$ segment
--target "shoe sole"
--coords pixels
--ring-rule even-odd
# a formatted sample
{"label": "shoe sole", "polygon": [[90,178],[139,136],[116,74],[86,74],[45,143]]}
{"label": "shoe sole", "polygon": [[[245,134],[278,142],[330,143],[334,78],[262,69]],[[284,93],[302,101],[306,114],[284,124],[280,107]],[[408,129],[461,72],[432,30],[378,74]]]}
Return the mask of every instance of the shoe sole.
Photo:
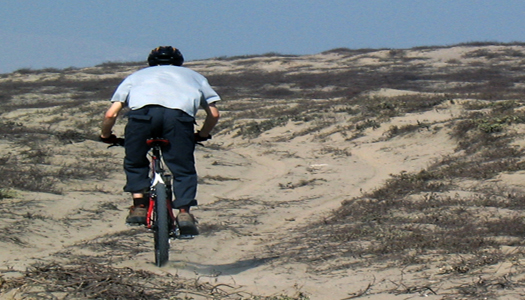
{"label": "shoe sole", "polygon": [[126,218],[126,224],[133,225],[146,225],[146,218],[136,217]]}
{"label": "shoe sole", "polygon": [[179,226],[180,235],[191,235],[189,236],[199,235],[199,232],[196,226],[193,224],[191,223],[181,222],[177,225]]}
{"label": "shoe sole", "polygon": [[137,227],[146,226],[146,224],[140,223],[132,223],[126,222],[125,225],[133,227]]}

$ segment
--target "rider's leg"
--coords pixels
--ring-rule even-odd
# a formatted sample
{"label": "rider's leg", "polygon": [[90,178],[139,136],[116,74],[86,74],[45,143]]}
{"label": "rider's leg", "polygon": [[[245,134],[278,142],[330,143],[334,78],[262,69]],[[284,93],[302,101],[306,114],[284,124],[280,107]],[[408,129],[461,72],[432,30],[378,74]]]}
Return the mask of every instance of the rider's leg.
{"label": "rider's leg", "polygon": [[190,206],[198,205],[195,199],[197,189],[197,174],[195,168],[194,149],[195,151],[194,130],[194,118],[179,110],[171,110],[165,113],[164,132],[164,137],[170,141],[169,145],[163,148],[164,159],[173,176],[173,190],[175,195],[174,208],[179,209],[179,213],[176,218],[181,235],[198,235],[199,233],[194,216],[189,213]]}
{"label": "rider's leg", "polygon": [[189,210],[189,207],[197,205],[197,201],[195,199],[197,191],[197,175],[195,167],[194,150],[195,150],[194,133],[194,118],[179,110],[166,110],[164,117],[164,128],[163,133],[165,138],[169,140],[170,144],[162,149],[165,161],[173,176],[173,190],[175,197],[173,207],[177,209],[184,209]]}
{"label": "rider's leg", "polygon": [[137,196],[143,191],[148,189],[150,185],[149,173],[149,162],[147,155],[149,148],[145,141],[150,137],[151,131],[151,116],[147,115],[148,111],[147,107],[139,110],[128,112],[128,122],[125,129],[125,151],[124,168],[126,175],[127,182],[124,191],[132,193]]}
{"label": "rider's leg", "polygon": [[146,207],[150,206],[149,205],[149,193],[146,191],[142,191],[140,192],[132,193],[133,204],[134,206],[138,206],[142,205]]}
{"label": "rider's leg", "polygon": [[150,183],[149,174],[149,162],[147,155],[149,148],[145,141],[150,137],[151,131],[151,116],[148,115],[148,108],[135,111],[128,112],[128,122],[125,129],[125,154],[124,165],[127,181],[123,191],[132,193],[133,204],[126,219],[126,223],[133,224],[146,224],[147,209],[149,205],[149,200],[145,192],[149,190]]}
{"label": "rider's leg", "polygon": [[190,211],[191,206],[187,205],[186,206],[178,207],[179,211],[181,212],[185,212],[189,213]]}

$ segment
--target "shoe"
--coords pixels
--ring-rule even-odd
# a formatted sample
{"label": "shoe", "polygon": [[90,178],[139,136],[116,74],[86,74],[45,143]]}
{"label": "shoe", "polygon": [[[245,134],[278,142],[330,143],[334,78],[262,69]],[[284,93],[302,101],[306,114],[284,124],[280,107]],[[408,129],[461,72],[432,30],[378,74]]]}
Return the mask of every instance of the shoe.
{"label": "shoe", "polygon": [[196,220],[192,214],[185,212],[181,212],[177,215],[176,220],[179,228],[180,234],[181,235],[197,235],[200,233],[199,232],[196,225]]}
{"label": "shoe", "polygon": [[144,205],[143,204],[136,206],[132,206],[128,215],[126,219],[126,223],[132,225],[146,225],[147,220],[147,216],[148,208]]}

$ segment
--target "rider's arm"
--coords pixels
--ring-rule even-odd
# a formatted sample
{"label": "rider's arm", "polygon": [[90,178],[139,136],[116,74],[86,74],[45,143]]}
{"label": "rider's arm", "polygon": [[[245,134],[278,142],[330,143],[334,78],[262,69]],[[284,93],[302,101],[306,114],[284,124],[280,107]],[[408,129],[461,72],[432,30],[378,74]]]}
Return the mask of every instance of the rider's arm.
{"label": "rider's arm", "polygon": [[102,138],[106,138],[110,137],[112,133],[112,129],[115,124],[118,115],[124,106],[124,102],[113,102],[109,109],[106,112],[102,123],[101,130],[101,136]]}
{"label": "rider's arm", "polygon": [[209,137],[212,130],[218,122],[220,115],[219,111],[215,104],[216,103],[210,103],[210,104],[204,107],[203,107],[206,113],[206,117],[202,127],[199,132],[199,135],[204,138]]}

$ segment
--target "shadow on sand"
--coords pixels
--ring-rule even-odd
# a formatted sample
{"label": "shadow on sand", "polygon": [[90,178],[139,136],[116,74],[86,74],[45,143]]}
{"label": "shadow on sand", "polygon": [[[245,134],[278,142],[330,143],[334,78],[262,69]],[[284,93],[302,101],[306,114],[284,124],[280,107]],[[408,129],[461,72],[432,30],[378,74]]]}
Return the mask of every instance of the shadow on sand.
{"label": "shadow on sand", "polygon": [[278,258],[277,255],[276,257],[258,258],[249,259],[237,261],[232,263],[222,264],[200,264],[195,262],[179,261],[170,261],[168,267],[173,267],[179,269],[183,269],[187,271],[192,271],[196,273],[201,275],[212,276],[221,276],[236,275],[250,269],[255,268],[273,260]]}

